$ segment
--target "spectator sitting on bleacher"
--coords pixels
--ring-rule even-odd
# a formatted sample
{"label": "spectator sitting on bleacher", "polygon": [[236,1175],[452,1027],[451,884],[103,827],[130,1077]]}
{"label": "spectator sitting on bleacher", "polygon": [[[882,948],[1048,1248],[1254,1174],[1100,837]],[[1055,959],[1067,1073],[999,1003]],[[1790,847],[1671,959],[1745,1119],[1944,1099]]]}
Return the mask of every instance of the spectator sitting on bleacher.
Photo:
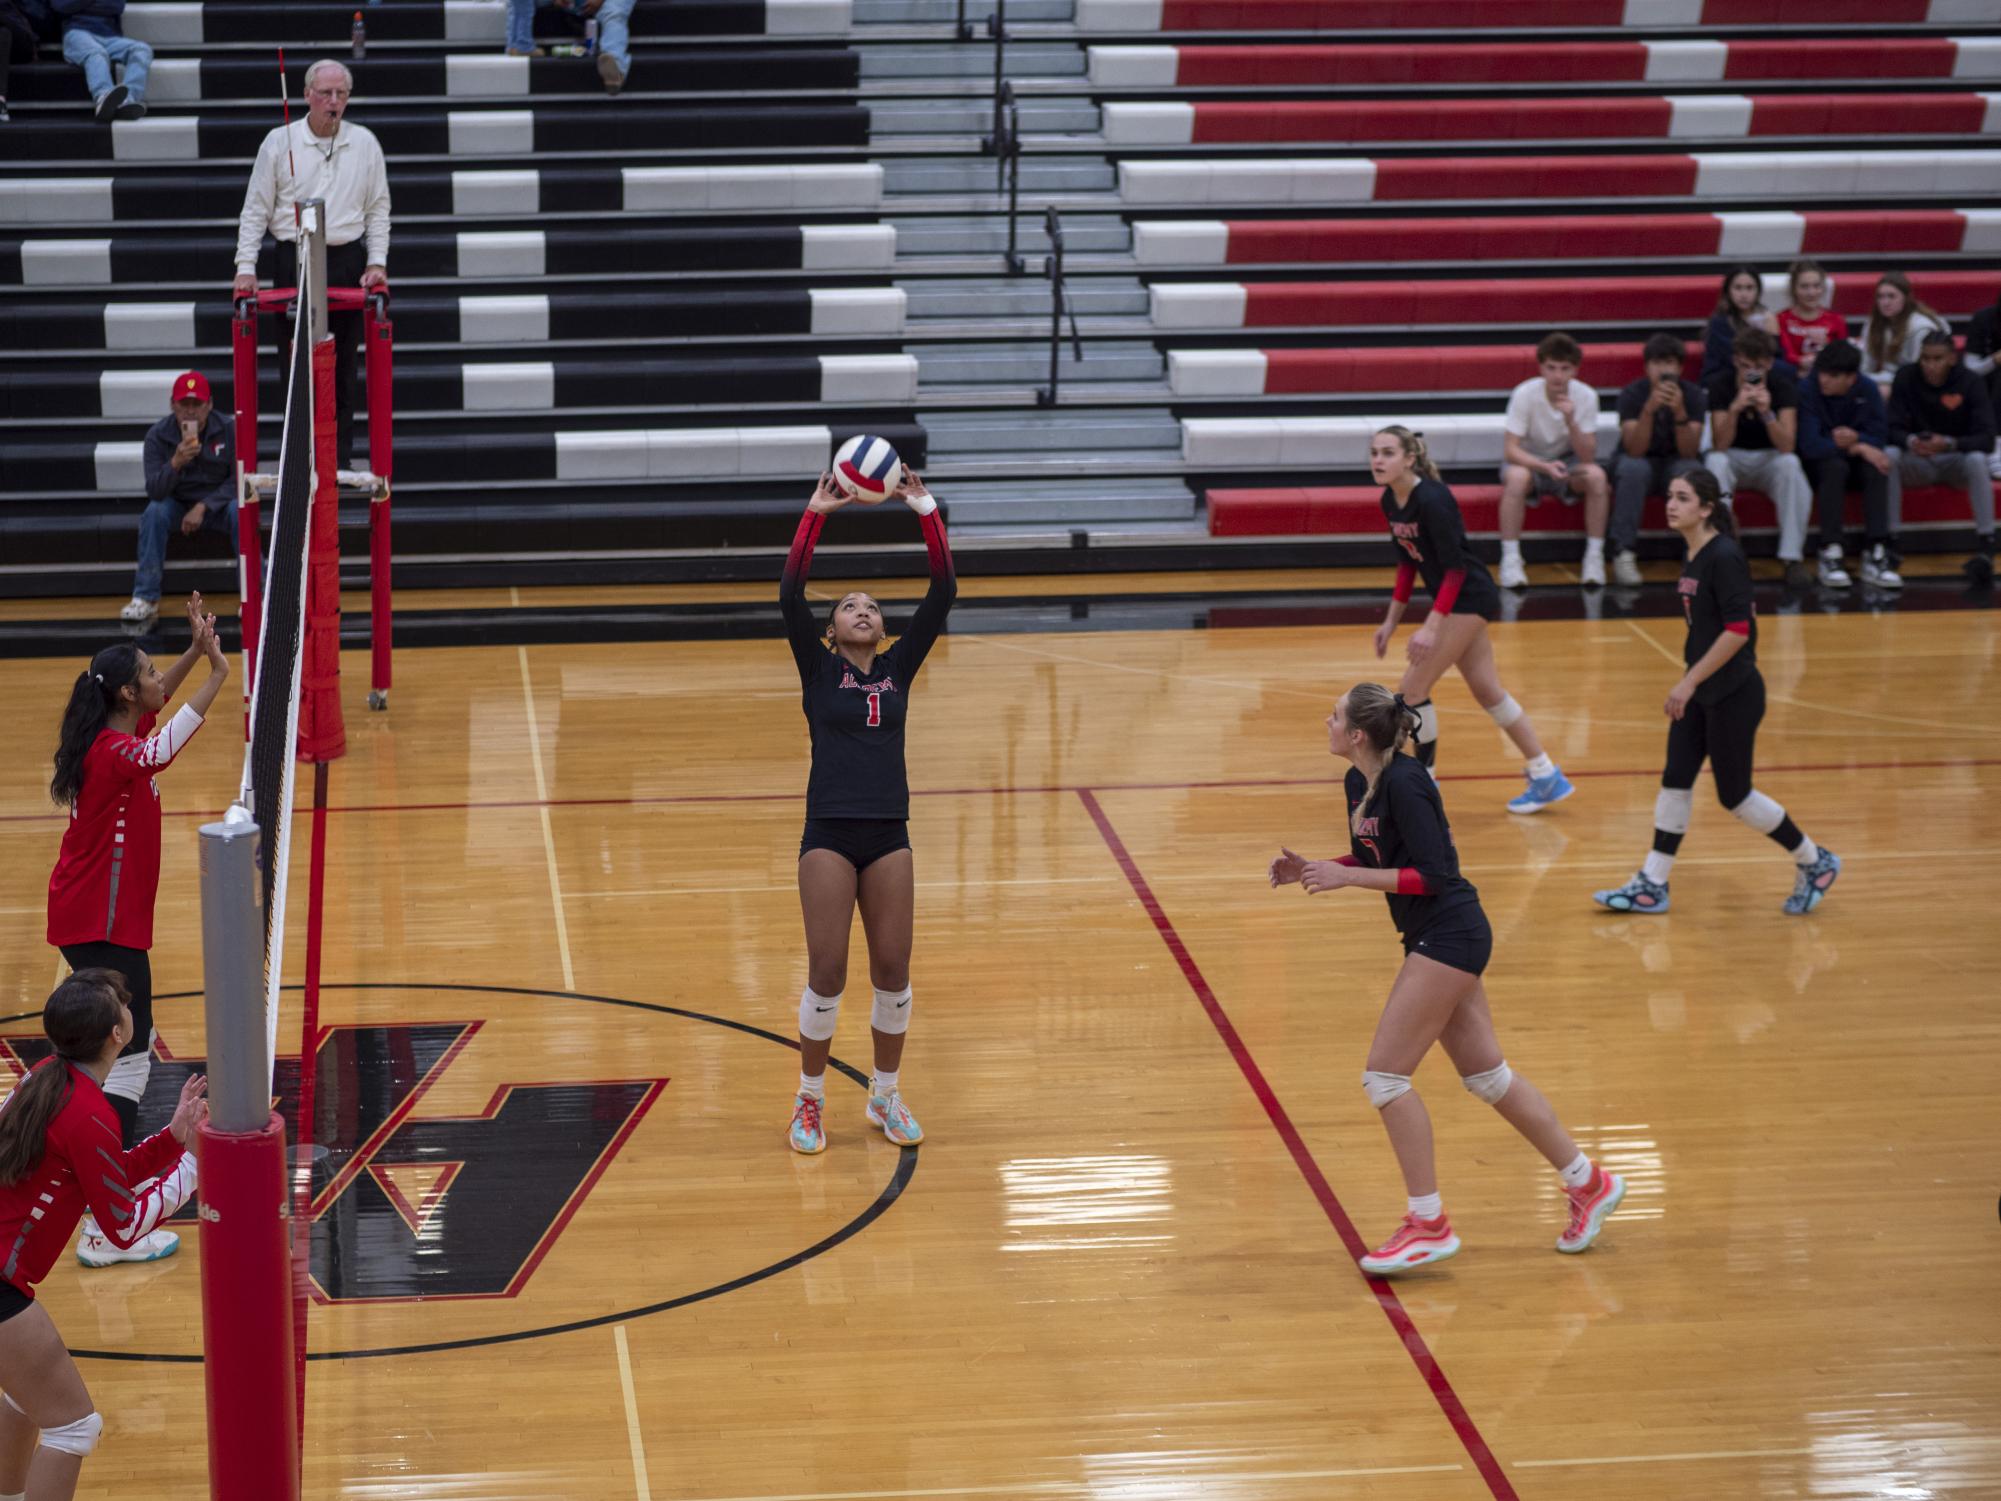
{"label": "spectator sitting on bleacher", "polygon": [[1771,334],[1749,327],[1735,337],[1732,366],[1706,384],[1711,426],[1711,448],[1703,461],[1720,483],[1727,503],[1741,484],[1763,491],[1773,502],[1779,521],[1778,555],[1784,563],[1787,586],[1803,590],[1812,580],[1802,558],[1812,494],[1797,454],[1799,387],[1791,377],[1775,369],[1777,346]]}
{"label": "spectator sitting on bleacher", "polygon": [[16,54],[25,62],[33,62],[39,41],[33,23],[14,0],[0,0],[0,124],[8,123],[10,116],[7,104],[7,94],[11,61]]}
{"label": "spectator sitting on bleacher", "polygon": [[1864,330],[1862,373],[1875,382],[1886,384],[1893,380],[1898,371],[1915,360],[1926,333],[1946,331],[1945,319],[1917,298],[1907,275],[1891,270],[1880,277],[1875,290],[1874,305]]}
{"label": "spectator sitting on bleacher", "polygon": [[[544,50],[534,45],[533,28],[534,12],[550,7],[582,20],[596,19],[599,27],[596,67],[606,94],[618,95],[630,70],[629,19],[636,0],[508,0],[506,53],[518,56],[542,56]],[[565,47],[556,47],[557,55],[565,55]]]}
{"label": "spectator sitting on bleacher", "polygon": [[1551,496],[1571,505],[1576,494],[1584,496],[1587,543],[1580,577],[1587,586],[1605,584],[1604,545],[1610,490],[1604,469],[1594,461],[1600,407],[1596,390],[1576,377],[1582,351],[1567,333],[1550,333],[1536,347],[1540,374],[1519,384],[1511,393],[1504,421],[1500,522],[1502,555],[1499,583],[1505,588],[1524,588],[1528,583],[1519,545],[1526,506]]}
{"label": "spectator sitting on bleacher", "polygon": [[1976,553],[1963,566],[1977,587],[1991,586],[1994,574],[1994,479],[1988,461],[1996,445],[1996,418],[1983,380],[1959,364],[1952,336],[1934,332],[1923,339],[1918,361],[1902,370],[1892,385],[1888,415],[1888,435],[1893,463],[1890,484],[1892,526],[1901,518],[1901,493],[1904,484],[1941,485],[1968,491],[1977,539]]}
{"label": "spectator sitting on bleacher", "polygon": [[1642,583],[1636,550],[1644,501],[1651,494],[1664,494],[1672,478],[1701,467],[1700,438],[1708,403],[1702,388],[1682,377],[1687,353],[1682,341],[1669,333],[1656,333],[1644,347],[1645,374],[1621,390],[1617,406],[1621,436],[1614,474],[1615,489],[1608,532],[1613,559],[1613,579],[1624,586]]}
{"label": "spectator sitting on bleacher", "polygon": [[1817,353],[1831,343],[1848,338],[1848,320],[1825,305],[1830,288],[1824,270],[1811,259],[1799,259],[1789,269],[1790,305],[1779,311],[1775,320],[1781,355],[1803,376],[1810,372]]}
{"label": "spectator sitting on bleacher", "polygon": [[1771,333],[1774,329],[1772,314],[1762,305],[1763,283],[1759,272],[1747,265],[1737,265],[1726,272],[1722,280],[1719,299],[1706,328],[1703,361],[1699,378],[1705,384],[1716,375],[1731,367],[1734,338],[1744,327],[1755,327]]}
{"label": "spectator sitting on bleacher", "polygon": [[149,430],[142,445],[147,504],[140,520],[138,562],[132,598],[120,613],[125,623],[142,627],[157,615],[165,556],[171,532],[177,523],[181,534],[192,537],[205,528],[234,540],[236,515],[234,434],[232,420],[213,411],[209,382],[197,371],[176,377],[171,391],[172,410]]}
{"label": "spectator sitting on bleacher", "polygon": [[[2001,363],[1997,363],[1997,322],[2001,322],[2001,297],[1997,302],[1974,313],[1969,326],[1961,361],[1965,368],[1986,380],[1991,405],[2001,414]],[[2001,442],[1997,442],[1997,451],[1989,457],[1990,474],[2001,479]]]}
{"label": "spectator sitting on bleacher", "polygon": [[1852,487],[1863,496],[1866,543],[1861,565],[1864,582],[1881,588],[1900,588],[1902,581],[1891,560],[1888,490],[1890,469],[1885,405],[1878,386],[1861,370],[1862,354],[1851,342],[1843,341],[1821,351],[1812,376],[1801,383],[1798,453],[1817,493],[1821,535],[1818,570],[1821,585],[1840,590],[1852,582],[1843,565],[1843,540],[1846,497]]}
{"label": "spectator sitting on bleacher", "polygon": [[[64,60],[83,71],[98,122],[143,117],[146,112],[145,89],[153,54],[147,43],[123,36],[121,20],[126,0],[31,0],[26,8],[32,20],[38,9],[60,24]],[[114,67],[123,70],[122,82],[114,79]]]}

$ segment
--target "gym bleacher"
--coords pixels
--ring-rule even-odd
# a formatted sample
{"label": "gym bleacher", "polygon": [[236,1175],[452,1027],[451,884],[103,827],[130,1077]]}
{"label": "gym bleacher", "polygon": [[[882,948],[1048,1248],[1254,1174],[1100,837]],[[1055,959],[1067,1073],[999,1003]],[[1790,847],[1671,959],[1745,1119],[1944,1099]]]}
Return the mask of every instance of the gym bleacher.
{"label": "gym bleacher", "polygon": [[[1478,536],[1494,533],[1502,410],[1543,332],[1562,327],[1586,343],[1583,377],[1609,395],[1639,372],[1639,344],[1659,328],[1698,344],[1724,265],[1745,260],[1774,275],[1803,253],[1829,268],[1837,311],[1865,316],[1878,272],[1899,268],[1957,328],[2001,288],[2001,0],[1012,0],[971,0],[639,0],[631,79],[609,99],[586,58],[504,56],[501,0],[389,0],[362,8],[369,36],[349,115],[382,140],[394,197],[396,582],[538,583],[773,574],[813,475],[848,434],[883,434],[940,489],[969,572],[1382,561],[1382,528],[1364,458],[1370,426],[1399,419],[1424,429]],[[14,66],[0,176],[0,592],[125,597],[141,502],[139,443],[179,369],[203,369],[228,411],[231,250],[250,159],[278,116],[276,46],[285,46],[295,106],[308,62],[347,55],[352,4],[134,0],[124,27],[156,48],[146,119],[94,125],[80,75],[52,48]],[[1907,552],[1966,544],[1964,496],[1911,491],[1903,519]],[[912,539],[892,516],[843,522],[851,571],[903,570]],[[167,589],[228,584],[227,556],[176,541]],[[1574,554],[1579,512],[1545,505],[1531,517],[1530,557]],[[1060,224],[1071,328],[1052,319],[1048,223]],[[277,369],[264,359],[262,452],[276,451]],[[1015,272],[1001,124],[1018,135]],[[365,506],[343,519],[352,576],[366,572]],[[1752,551],[1771,551],[1770,507],[1744,497]],[[1656,502],[1645,552],[1668,556]]]}

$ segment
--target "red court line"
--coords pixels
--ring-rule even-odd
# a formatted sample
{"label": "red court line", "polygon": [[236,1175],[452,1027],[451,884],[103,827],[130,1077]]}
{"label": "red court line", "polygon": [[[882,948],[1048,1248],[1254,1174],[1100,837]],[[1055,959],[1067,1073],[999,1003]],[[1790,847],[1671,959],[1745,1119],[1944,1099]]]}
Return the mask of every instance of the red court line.
{"label": "red court line", "polygon": [[[1078,788],[1077,794],[1203,1009],[1291,1155],[1297,1167],[1352,1258],[1359,1258],[1368,1248],[1241,1037],[1233,1025],[1090,788]],[[1516,1501],[1517,1494],[1388,1280],[1368,1276],[1367,1281],[1390,1324],[1496,1501]]]}
{"label": "red court line", "polygon": [[[803,788],[781,792],[700,794],[593,798],[513,799],[438,802],[332,805],[329,814],[443,811],[496,811],[547,808],[620,808],[690,806],[803,801]],[[1224,790],[1340,785],[1332,770],[1327,776],[1093,783],[1090,790],[1101,792]],[[1936,760],[1782,764],[1758,767],[1759,776],[1770,775],[1978,768],[2001,765],[2001,758],[1962,757]],[[1076,784],[1025,784],[976,787],[912,789],[912,797],[949,797],[1072,794],[1088,790]],[[1566,769],[1570,779],[1658,778],[1659,766],[1640,768]],[[1520,782],[1520,771],[1444,774],[1440,782]],[[68,821],[68,813],[0,814],[0,824]],[[169,810],[166,818],[213,820],[216,814],[201,810]]]}

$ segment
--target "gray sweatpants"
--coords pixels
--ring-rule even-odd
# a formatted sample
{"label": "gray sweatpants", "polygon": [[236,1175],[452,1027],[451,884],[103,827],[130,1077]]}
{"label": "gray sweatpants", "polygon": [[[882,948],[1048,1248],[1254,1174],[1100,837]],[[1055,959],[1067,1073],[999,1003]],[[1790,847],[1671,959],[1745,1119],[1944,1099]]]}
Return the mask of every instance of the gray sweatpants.
{"label": "gray sweatpants", "polygon": [[1976,533],[1985,538],[1995,532],[1994,478],[1989,468],[1989,455],[1981,452],[1949,452],[1932,457],[1895,448],[1886,450],[1892,465],[1888,479],[1890,523],[1893,531],[1900,526],[1902,493],[1905,486],[1941,485],[1968,491]]}
{"label": "gray sweatpants", "polygon": [[1773,449],[1710,450],[1704,457],[1705,466],[1714,474],[1727,497],[1741,487],[1764,492],[1774,503],[1779,525],[1778,557],[1785,561],[1803,561],[1805,540],[1814,495],[1798,457]]}

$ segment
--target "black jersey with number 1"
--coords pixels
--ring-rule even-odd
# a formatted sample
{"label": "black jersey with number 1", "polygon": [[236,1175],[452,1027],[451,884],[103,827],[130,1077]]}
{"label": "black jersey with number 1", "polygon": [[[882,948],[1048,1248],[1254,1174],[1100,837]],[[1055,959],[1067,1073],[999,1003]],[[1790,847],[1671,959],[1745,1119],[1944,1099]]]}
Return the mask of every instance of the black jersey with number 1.
{"label": "black jersey with number 1", "polygon": [[930,570],[930,585],[905,631],[864,672],[825,645],[822,623],[805,601],[805,584],[812,553],[826,517],[810,510],[803,516],[782,574],[780,601],[802,686],[802,706],[808,722],[812,757],[805,812],[809,819],[908,820],[909,794],[903,746],[910,684],[941,631],[956,594],[956,579],[941,517],[935,511],[921,517]]}
{"label": "black jersey with number 1", "polygon": [[1491,621],[1499,615],[1499,592],[1487,567],[1469,548],[1463,517],[1451,490],[1440,480],[1424,478],[1413,488],[1406,504],[1398,505],[1394,490],[1385,486],[1381,498],[1381,507],[1402,557],[1416,567],[1435,601],[1449,572],[1458,571],[1464,575],[1452,610],[1474,614]]}
{"label": "black jersey with number 1", "polygon": [[1757,631],[1751,574],[1745,554],[1735,539],[1718,533],[1687,559],[1678,584],[1687,627],[1683,662],[1691,667],[1701,659],[1727,629],[1747,638],[1747,644],[1718,671],[1698,686],[1694,698],[1703,705],[1717,702],[1749,681],[1756,673],[1755,658]]}

